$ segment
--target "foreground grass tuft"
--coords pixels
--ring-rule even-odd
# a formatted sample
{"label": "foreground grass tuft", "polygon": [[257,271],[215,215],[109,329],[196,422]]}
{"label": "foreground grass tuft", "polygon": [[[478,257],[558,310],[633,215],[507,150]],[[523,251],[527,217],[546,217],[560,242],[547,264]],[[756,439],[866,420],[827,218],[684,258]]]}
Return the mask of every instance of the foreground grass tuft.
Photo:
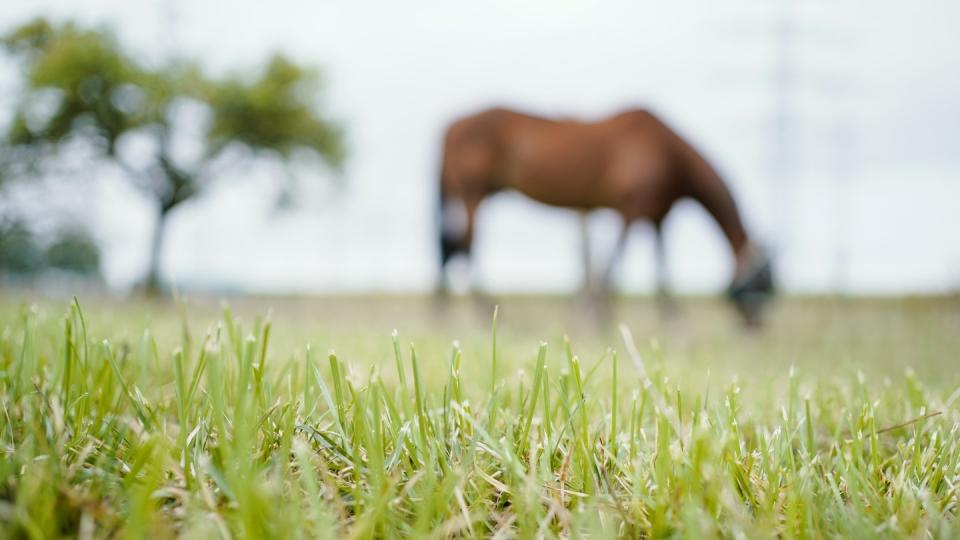
{"label": "foreground grass tuft", "polygon": [[[954,405],[957,394],[941,395],[910,374],[884,385],[871,385],[862,378],[820,380],[804,389],[792,371],[778,396],[744,410],[745,390],[736,382],[684,392],[664,375],[662,357],[644,358],[624,328],[622,348],[585,361],[568,341],[560,349],[531,342],[529,358],[506,358],[497,350],[495,321],[489,358],[467,358],[455,342],[446,358],[424,358],[393,333],[393,358],[362,368],[308,346],[286,359],[270,352],[271,323],[260,319],[247,328],[226,309],[219,324],[204,334],[184,323],[179,344],[158,343],[148,328],[138,339],[113,342],[94,336],[77,302],[53,322],[25,307],[16,323],[0,330],[0,537],[50,538],[64,535],[88,537],[476,537],[763,537],[955,537],[960,485],[960,418]],[[464,376],[464,362],[486,362],[488,376]]]}

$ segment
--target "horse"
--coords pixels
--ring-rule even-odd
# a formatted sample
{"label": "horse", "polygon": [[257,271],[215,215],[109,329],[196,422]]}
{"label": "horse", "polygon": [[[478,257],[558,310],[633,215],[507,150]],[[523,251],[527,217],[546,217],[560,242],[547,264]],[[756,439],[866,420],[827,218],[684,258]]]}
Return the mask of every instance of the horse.
{"label": "horse", "polygon": [[[443,297],[446,293],[446,269],[451,259],[458,255],[470,256],[478,207],[485,198],[504,190],[512,190],[546,205],[577,210],[582,216],[595,209],[614,209],[624,223],[610,258],[600,278],[599,289],[604,299],[608,296],[613,268],[621,255],[631,224],[644,221],[652,224],[657,238],[657,292],[665,295],[666,283],[662,230],[664,220],[676,202],[688,198],[700,204],[719,226],[732,251],[735,267],[727,295],[747,325],[759,324],[762,309],[772,294],[774,286],[770,259],[747,232],[728,186],[708,161],[690,144],[647,109],[628,110],[597,122],[546,118],[504,108],[494,108],[456,119],[445,129],[439,179],[438,210],[440,269],[437,291]],[[587,281],[590,275],[587,237],[583,238]]]}

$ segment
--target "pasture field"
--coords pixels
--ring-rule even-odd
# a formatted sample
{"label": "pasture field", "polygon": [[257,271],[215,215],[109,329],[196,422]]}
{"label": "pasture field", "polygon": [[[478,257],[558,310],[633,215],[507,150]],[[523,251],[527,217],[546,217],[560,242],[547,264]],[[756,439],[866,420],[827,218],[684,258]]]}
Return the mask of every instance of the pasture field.
{"label": "pasture field", "polygon": [[616,313],[624,328],[596,329],[563,297],[502,298],[494,330],[491,312],[461,301],[438,314],[428,299],[409,297],[236,299],[228,308],[209,298],[175,302],[43,299],[0,293],[0,538],[111,537],[269,538],[658,537],[731,538],[957,538],[960,527],[960,298],[903,299],[780,298],[764,332],[742,332],[725,306],[715,299],[684,298],[678,319],[660,322],[647,298],[623,299]]}

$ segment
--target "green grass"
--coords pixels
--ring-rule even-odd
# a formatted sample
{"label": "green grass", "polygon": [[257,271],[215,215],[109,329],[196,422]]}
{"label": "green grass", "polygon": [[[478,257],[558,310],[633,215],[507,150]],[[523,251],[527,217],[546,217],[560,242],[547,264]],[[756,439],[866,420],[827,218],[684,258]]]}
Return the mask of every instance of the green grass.
{"label": "green grass", "polygon": [[0,297],[0,537],[404,537],[910,537],[956,537],[960,481],[960,354],[960,307],[955,299],[899,300],[787,300],[778,305],[773,323],[762,335],[743,334],[715,301],[687,300],[682,322],[661,324],[644,301],[625,301],[619,313],[629,329],[592,330],[560,299],[506,299],[497,325],[462,305],[437,318],[415,299],[270,300],[274,313],[267,318],[265,301],[238,301],[231,311],[200,300],[188,308],[169,304],[41,301],[36,305]]}

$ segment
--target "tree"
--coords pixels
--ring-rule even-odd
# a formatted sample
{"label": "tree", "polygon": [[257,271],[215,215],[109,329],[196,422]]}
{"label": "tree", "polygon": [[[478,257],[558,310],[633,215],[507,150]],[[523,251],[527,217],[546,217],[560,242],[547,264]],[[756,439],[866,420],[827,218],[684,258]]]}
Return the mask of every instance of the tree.
{"label": "tree", "polygon": [[[54,24],[42,18],[17,28],[3,38],[2,45],[22,64],[26,86],[18,100],[13,120],[2,140],[8,160],[0,166],[5,174],[42,174],[44,165],[63,160],[67,154],[92,156],[96,163],[120,168],[134,185],[156,202],[157,221],[151,247],[151,258],[145,284],[147,291],[156,292],[160,286],[159,268],[165,225],[172,210],[202,191],[224,171],[213,165],[229,160],[228,150],[242,150],[249,156],[288,163],[298,151],[309,151],[335,170],[341,166],[344,155],[341,128],[318,110],[316,102],[320,88],[318,71],[298,65],[281,55],[275,55],[257,72],[217,78],[209,76],[195,63],[179,59],[154,68],[125,51],[109,30],[82,28],[72,23]],[[174,150],[175,142],[185,123],[195,123],[203,118],[197,151],[186,157]],[[135,139],[149,143],[149,159],[133,160],[124,142]]]}

